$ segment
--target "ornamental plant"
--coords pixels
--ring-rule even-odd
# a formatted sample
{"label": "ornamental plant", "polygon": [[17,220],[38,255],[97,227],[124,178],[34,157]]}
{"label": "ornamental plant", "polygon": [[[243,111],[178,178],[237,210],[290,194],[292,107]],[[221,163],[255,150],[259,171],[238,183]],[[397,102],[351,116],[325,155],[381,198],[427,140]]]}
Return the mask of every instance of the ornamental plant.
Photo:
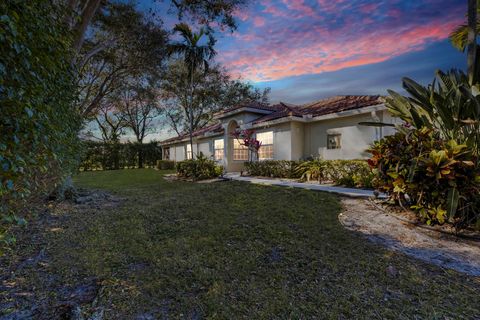
{"label": "ornamental plant", "polygon": [[429,224],[442,224],[448,221],[458,228],[463,228],[469,226],[480,226],[480,169],[477,156],[464,144],[460,144],[453,140],[444,139],[440,132],[433,129],[425,128],[419,129],[402,127],[395,135],[385,137],[375,143],[369,151],[373,157],[367,161],[378,174],[376,184],[379,189],[389,194],[392,200],[400,205],[414,210],[422,220]]}
{"label": "ornamental plant", "polygon": [[258,153],[262,143],[254,137],[255,133],[255,131],[250,129],[243,129],[245,130],[236,129],[231,135],[235,140],[236,138],[238,142],[239,140],[240,145],[242,145],[248,148],[249,152],[249,161],[254,161],[258,159]]}

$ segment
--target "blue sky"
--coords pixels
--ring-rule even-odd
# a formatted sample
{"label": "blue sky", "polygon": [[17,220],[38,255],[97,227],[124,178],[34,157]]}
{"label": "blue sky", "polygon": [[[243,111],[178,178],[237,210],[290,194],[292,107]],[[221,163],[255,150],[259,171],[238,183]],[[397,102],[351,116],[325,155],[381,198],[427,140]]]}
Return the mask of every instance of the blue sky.
{"label": "blue sky", "polygon": [[[235,13],[239,29],[232,33],[225,31],[216,33],[218,41],[216,47],[218,53],[216,60],[221,63],[235,76],[251,82],[260,88],[271,87],[271,102],[283,101],[300,104],[339,94],[386,94],[387,89],[401,90],[401,78],[407,76],[424,84],[431,83],[436,69],[465,68],[466,56],[454,49],[448,42],[448,37],[452,30],[465,21],[466,1],[458,0],[266,0],[251,0],[249,6]],[[158,1],[140,0],[139,7],[145,10],[152,8],[165,23],[165,28],[171,28],[177,21],[175,15],[167,12],[169,1]]]}

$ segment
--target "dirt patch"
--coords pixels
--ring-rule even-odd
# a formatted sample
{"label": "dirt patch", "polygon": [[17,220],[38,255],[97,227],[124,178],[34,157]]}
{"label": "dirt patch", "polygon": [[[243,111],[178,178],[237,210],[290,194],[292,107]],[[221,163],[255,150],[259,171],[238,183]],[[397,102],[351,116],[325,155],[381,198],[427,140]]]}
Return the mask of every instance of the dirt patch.
{"label": "dirt patch", "polygon": [[400,213],[387,210],[381,210],[369,200],[362,200],[346,198],[342,200],[344,210],[339,216],[339,220],[347,229],[360,232],[366,235],[369,240],[382,245],[390,249],[401,252],[413,257],[436,265],[445,268],[453,269],[460,272],[480,277],[480,241],[473,239],[466,239],[438,230],[423,228],[415,225],[412,218]]}
{"label": "dirt patch", "polygon": [[0,258],[0,270],[5,271],[0,274],[0,320],[27,319],[103,319],[104,308],[99,303],[99,298],[102,294],[102,281],[94,277],[87,277],[79,275],[74,278],[66,279],[56,272],[55,260],[50,257],[48,236],[60,232],[69,227],[69,222],[72,215],[93,214],[101,214],[103,210],[120,205],[124,199],[100,190],[89,190],[79,189],[73,199],[60,202],[54,202],[46,203],[44,208],[28,219],[28,228],[18,228],[14,230],[18,245],[11,252]]}

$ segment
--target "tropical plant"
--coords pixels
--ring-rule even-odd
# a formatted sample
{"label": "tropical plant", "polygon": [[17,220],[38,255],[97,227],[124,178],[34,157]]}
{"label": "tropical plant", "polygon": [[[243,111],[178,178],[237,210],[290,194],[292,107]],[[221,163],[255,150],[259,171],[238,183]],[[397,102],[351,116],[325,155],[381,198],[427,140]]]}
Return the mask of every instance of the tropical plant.
{"label": "tropical plant", "polygon": [[[190,81],[189,95],[186,106],[186,117],[188,120],[189,125],[188,130],[190,141],[190,145],[193,145],[194,119],[194,111],[195,107],[194,99],[195,95],[194,78],[195,72],[200,69],[206,73],[209,68],[209,61],[216,55],[216,51],[214,50],[215,40],[211,33],[207,33],[202,27],[198,33],[193,32],[189,26],[185,23],[179,23],[174,28],[174,32],[178,33],[182,38],[182,42],[174,42],[168,46],[168,51],[169,55],[178,55],[182,57],[184,62],[188,69],[188,74]],[[204,36],[208,37],[207,44],[200,44]]]}
{"label": "tropical plant", "polygon": [[303,162],[298,165],[295,170],[295,173],[300,176],[300,179],[309,181],[312,180],[316,180],[321,183],[327,179],[326,168],[327,170],[327,161],[320,159],[315,159],[315,160]]}
{"label": "tropical plant", "polygon": [[470,84],[476,84],[478,80],[479,69],[479,50],[476,41],[476,37],[480,28],[480,22],[478,16],[480,8],[480,0],[468,0],[467,24],[461,25],[451,33],[450,38],[452,44],[458,49],[463,52],[467,47],[467,53],[468,75]]}
{"label": "tropical plant", "polygon": [[478,223],[480,219],[480,168],[477,157],[470,152],[465,144],[459,144],[454,139],[446,140],[438,132],[433,129],[424,128],[419,130],[410,128],[402,128],[394,135],[386,137],[376,142],[369,151],[373,155],[368,164],[378,172],[377,187],[390,195],[391,199],[403,206],[407,205],[429,224],[434,223],[443,223],[448,220],[458,227],[462,227]]}
{"label": "tropical plant", "polygon": [[412,125],[417,129],[426,128],[438,130],[442,138],[449,140],[454,140],[461,144],[465,143],[477,155],[479,154],[480,138],[480,86],[470,86],[467,76],[461,71],[453,70],[447,73],[436,71],[436,79],[427,88],[408,78],[403,78],[403,87],[410,96],[405,97],[391,90],[388,91],[390,96],[386,98],[387,107],[391,114],[404,120],[407,124]]}

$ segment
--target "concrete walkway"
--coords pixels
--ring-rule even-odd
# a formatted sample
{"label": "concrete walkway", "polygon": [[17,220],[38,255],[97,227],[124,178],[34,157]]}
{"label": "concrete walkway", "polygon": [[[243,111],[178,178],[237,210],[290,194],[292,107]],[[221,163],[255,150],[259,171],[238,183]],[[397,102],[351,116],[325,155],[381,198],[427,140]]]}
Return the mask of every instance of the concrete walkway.
{"label": "concrete walkway", "polygon": [[[251,183],[265,185],[281,186],[299,188],[317,191],[322,191],[329,192],[351,197],[363,198],[367,198],[374,197],[374,191],[370,190],[350,188],[340,187],[329,185],[324,185],[307,183],[303,183],[285,180],[277,179],[272,179],[260,178],[254,177],[242,176],[238,173],[227,173],[224,177],[230,180],[249,182]],[[377,198],[388,198],[385,194],[381,193]]]}

